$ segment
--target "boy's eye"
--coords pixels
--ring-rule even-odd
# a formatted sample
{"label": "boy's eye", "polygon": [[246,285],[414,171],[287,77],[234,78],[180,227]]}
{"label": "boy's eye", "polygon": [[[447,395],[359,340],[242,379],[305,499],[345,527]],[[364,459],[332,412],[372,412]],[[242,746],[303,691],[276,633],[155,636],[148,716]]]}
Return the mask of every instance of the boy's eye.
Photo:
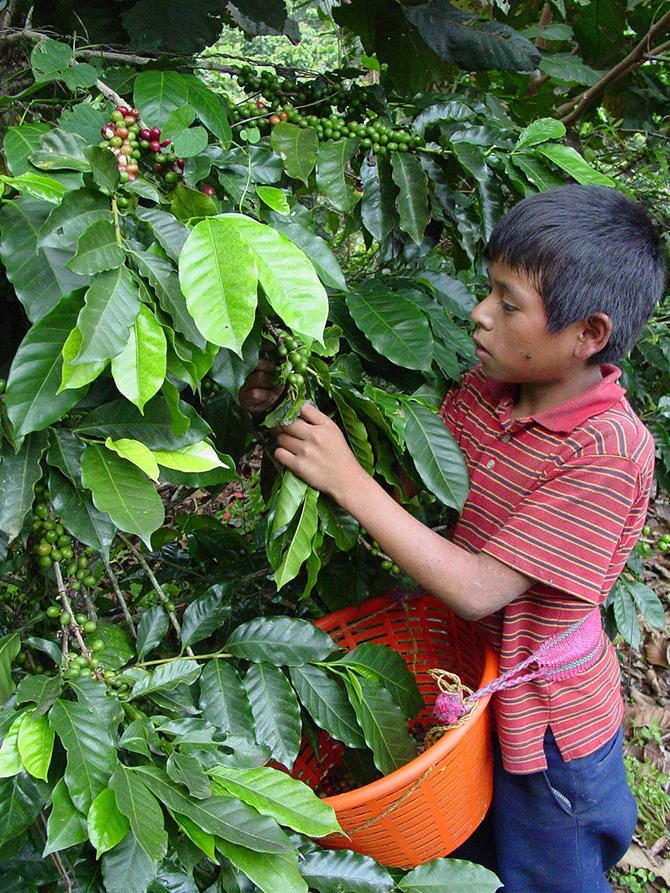
{"label": "boy's eye", "polygon": [[509,313],[514,312],[517,308],[514,306],[504,301],[501,301],[501,305],[504,312]]}

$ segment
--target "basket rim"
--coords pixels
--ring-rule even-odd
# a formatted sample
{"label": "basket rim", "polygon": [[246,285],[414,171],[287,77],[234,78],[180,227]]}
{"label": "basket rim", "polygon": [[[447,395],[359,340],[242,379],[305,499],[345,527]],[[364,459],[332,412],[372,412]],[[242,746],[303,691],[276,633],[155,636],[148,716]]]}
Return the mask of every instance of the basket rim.
{"label": "basket rim", "polygon": [[[323,802],[331,806],[339,813],[347,809],[352,809],[392,793],[405,785],[413,783],[424,773],[458,745],[473,726],[486,720],[486,709],[491,697],[490,693],[478,699],[477,708],[464,723],[446,731],[437,742],[406,764],[381,778],[353,790],[323,798]],[[347,616],[352,620],[358,618],[362,619],[376,609],[386,607],[393,608],[386,597],[380,596],[368,600],[357,606],[346,607],[323,617],[321,621]],[[484,663],[479,688],[493,681],[498,676],[498,659],[492,647],[482,636]],[[419,601],[439,601],[428,592],[420,597]]]}

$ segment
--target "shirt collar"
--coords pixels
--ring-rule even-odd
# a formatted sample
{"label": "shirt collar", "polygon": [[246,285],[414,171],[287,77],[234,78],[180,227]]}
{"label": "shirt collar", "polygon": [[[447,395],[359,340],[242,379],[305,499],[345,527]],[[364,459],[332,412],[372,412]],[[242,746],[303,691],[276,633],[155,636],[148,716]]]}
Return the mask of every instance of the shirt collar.
{"label": "shirt collar", "polygon": [[[559,405],[517,421],[523,423],[531,420],[556,433],[569,433],[589,418],[609,409],[623,397],[626,391],[617,381],[622,374],[619,368],[610,364],[603,364],[600,368],[602,376],[601,380],[581,393]],[[516,386],[486,378],[486,387],[492,399],[496,405],[509,401],[511,406]]]}

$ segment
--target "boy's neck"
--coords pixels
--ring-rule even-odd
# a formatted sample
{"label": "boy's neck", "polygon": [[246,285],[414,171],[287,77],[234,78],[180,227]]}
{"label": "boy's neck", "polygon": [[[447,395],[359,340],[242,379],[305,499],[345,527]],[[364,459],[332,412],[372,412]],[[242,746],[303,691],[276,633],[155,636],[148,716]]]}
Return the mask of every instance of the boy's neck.
{"label": "boy's neck", "polygon": [[599,365],[588,365],[569,378],[564,380],[546,383],[529,382],[520,384],[518,393],[511,412],[512,419],[522,418],[535,415],[553,408],[577,396],[600,381],[602,377]]}

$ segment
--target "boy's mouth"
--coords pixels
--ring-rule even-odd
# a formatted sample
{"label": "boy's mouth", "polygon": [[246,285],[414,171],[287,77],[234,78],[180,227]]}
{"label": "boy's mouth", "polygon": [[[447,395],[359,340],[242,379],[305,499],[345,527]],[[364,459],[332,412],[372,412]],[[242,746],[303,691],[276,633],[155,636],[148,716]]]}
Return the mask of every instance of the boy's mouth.
{"label": "boy's mouth", "polygon": [[481,343],[477,338],[473,338],[475,346],[475,352],[477,356],[482,359],[492,356],[487,349],[483,347]]}

